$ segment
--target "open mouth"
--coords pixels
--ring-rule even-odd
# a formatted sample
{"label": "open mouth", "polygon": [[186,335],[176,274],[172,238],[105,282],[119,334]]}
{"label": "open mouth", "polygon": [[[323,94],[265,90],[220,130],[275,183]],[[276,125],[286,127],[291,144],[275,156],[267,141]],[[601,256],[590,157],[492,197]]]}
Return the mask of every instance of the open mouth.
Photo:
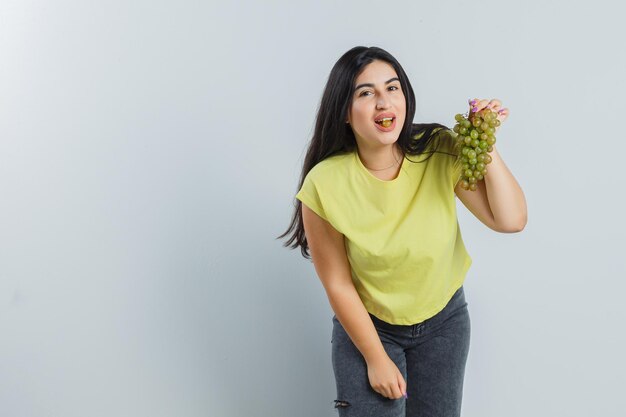
{"label": "open mouth", "polygon": [[375,120],[375,122],[385,128],[389,128],[392,124],[395,117],[391,117],[389,118],[383,118],[379,120]]}

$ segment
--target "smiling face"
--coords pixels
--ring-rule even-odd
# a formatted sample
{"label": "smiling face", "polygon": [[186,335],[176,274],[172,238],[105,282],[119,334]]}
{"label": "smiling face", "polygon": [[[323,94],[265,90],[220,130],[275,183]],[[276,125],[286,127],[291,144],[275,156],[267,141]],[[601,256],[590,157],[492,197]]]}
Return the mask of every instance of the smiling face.
{"label": "smiling face", "polygon": [[[396,142],[403,127],[406,115],[406,100],[396,73],[393,67],[385,61],[375,60],[364,68],[355,81],[355,89],[348,115],[348,119],[356,138],[358,146],[377,147],[381,145],[388,145]],[[393,122],[388,128],[374,122],[382,116],[393,117]]]}

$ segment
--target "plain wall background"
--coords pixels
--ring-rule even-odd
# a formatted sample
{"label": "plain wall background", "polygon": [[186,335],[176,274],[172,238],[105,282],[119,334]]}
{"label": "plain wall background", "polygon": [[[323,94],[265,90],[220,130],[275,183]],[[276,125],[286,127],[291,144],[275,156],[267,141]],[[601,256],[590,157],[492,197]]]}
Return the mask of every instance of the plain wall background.
{"label": "plain wall background", "polygon": [[468,97],[497,98],[512,111],[498,133],[498,150],[525,192],[530,217],[523,233],[499,234],[483,225],[457,200],[462,234],[473,261],[464,285],[472,322],[472,339],[465,380],[463,416],[621,415],[626,367],[623,360],[626,276],[623,130],[626,59],[623,50],[625,7],[618,1],[571,2],[567,1],[313,2],[89,1],[1,1],[0,7],[0,415],[15,417],[48,416],[225,416],[334,416],[335,387],[331,364],[331,308],[312,264],[274,238],[285,230],[293,213],[297,183],[324,84],[335,61],[353,45],[380,46],[394,55],[408,73],[417,97],[416,122],[439,122],[452,127],[454,114],[466,111]]}

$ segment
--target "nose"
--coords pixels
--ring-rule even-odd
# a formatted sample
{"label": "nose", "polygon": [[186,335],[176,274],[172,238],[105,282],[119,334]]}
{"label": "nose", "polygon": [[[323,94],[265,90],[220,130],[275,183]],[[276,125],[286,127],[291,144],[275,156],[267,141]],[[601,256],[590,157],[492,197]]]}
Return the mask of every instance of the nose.
{"label": "nose", "polygon": [[389,103],[389,102],[386,96],[384,95],[380,95],[378,99],[376,104],[378,109],[384,109],[388,107]]}

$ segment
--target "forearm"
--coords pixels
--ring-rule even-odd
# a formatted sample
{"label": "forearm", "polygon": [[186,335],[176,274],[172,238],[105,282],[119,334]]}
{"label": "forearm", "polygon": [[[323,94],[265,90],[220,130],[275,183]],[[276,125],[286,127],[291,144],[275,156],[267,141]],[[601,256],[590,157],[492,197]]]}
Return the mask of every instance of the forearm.
{"label": "forearm", "polygon": [[328,291],[328,298],[337,318],[354,344],[361,353],[368,364],[374,362],[387,355],[380,339],[371,319],[356,290],[353,285],[349,285]]}
{"label": "forearm", "polygon": [[493,151],[489,153],[492,159],[491,163],[487,165],[488,172],[484,179],[489,205],[497,225],[504,229],[513,230],[521,230],[526,225],[527,219],[527,207],[524,193],[516,180],[502,159],[494,144]]}

